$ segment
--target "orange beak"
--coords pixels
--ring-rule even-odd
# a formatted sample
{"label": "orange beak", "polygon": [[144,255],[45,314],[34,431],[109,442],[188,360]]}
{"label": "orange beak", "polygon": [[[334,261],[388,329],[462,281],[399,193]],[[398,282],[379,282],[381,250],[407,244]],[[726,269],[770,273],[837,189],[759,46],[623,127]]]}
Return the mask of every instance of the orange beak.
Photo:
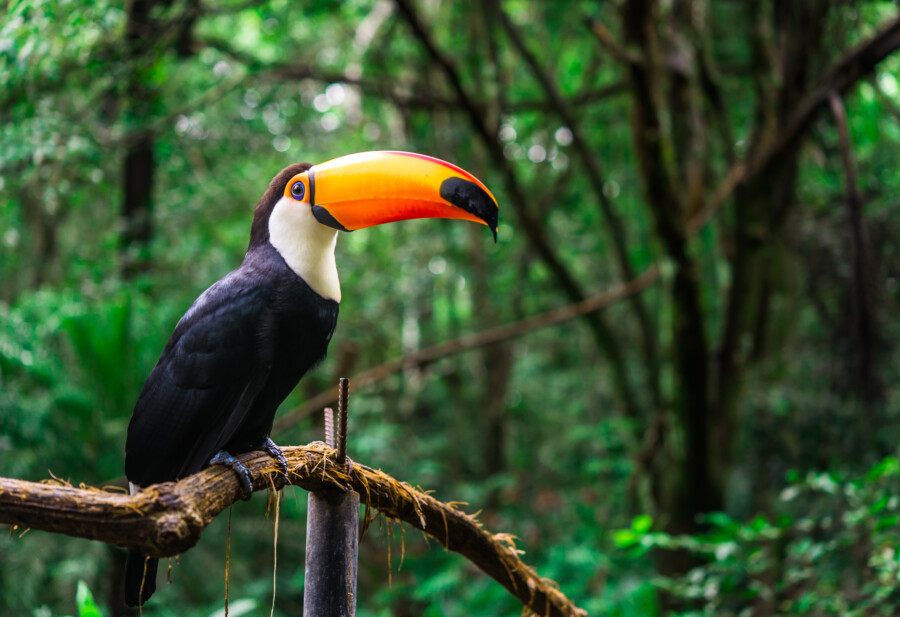
{"label": "orange beak", "polygon": [[309,200],[314,215],[319,223],[344,231],[350,231],[394,221],[421,218],[449,218],[473,221],[488,225],[497,240],[498,203],[486,186],[469,173],[447,162],[420,154],[390,151],[374,151],[348,155],[314,166],[308,170]]}

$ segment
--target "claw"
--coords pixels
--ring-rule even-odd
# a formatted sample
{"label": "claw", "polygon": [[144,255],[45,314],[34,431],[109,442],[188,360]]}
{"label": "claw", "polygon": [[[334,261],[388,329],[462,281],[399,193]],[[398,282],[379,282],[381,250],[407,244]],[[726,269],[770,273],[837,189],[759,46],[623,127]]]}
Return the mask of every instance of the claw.
{"label": "claw", "polygon": [[266,439],[262,446],[267,453],[278,462],[282,470],[282,481],[279,489],[288,483],[288,462],[281,448],[274,443],[270,438],[266,438]]}
{"label": "claw", "polygon": [[352,460],[349,456],[346,456],[345,458],[347,469],[347,474],[348,476],[352,476],[354,467],[354,464]]}
{"label": "claw", "polygon": [[245,466],[231,454],[225,450],[221,450],[210,459],[209,465],[220,464],[229,467],[236,473],[243,492],[242,499],[246,501],[251,498],[253,490],[253,480],[252,475],[248,468]]}

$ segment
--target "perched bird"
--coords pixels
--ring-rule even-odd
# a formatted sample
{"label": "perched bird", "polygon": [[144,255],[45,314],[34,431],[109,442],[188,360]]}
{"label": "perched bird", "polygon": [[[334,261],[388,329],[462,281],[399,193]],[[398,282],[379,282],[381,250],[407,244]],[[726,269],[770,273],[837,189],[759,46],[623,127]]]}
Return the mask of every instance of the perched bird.
{"label": "perched bird", "polygon": [[[248,499],[252,490],[251,474],[233,455],[261,449],[279,461],[286,473],[288,465],[281,450],[269,438],[276,410],[304,374],[323,359],[336,324],[341,293],[334,253],[338,230],[348,231],[399,220],[433,217],[470,220],[488,225],[496,237],[499,205],[483,183],[456,166],[428,156],[402,152],[366,152],[345,156],[317,165],[293,164],[277,174],[256,206],[247,252],[242,264],[203,293],[181,318],[138,398],[127,432],[125,470],[133,492],[154,483],[180,479],[218,462],[235,469]],[[158,560],[129,551],[126,564],[125,599],[130,606],[142,605],[155,591]]]}

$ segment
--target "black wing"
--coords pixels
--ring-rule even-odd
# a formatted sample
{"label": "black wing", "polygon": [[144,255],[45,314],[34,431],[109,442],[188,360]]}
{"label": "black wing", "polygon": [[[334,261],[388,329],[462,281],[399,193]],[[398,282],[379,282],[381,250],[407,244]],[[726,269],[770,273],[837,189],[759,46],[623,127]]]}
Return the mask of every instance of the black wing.
{"label": "black wing", "polygon": [[138,399],[128,430],[126,445],[126,475],[130,481],[142,486],[157,482],[177,479],[198,471],[235,433],[267,380],[271,365],[259,338],[265,327],[270,294],[265,282],[238,269],[218,282],[201,295],[179,322],[160,359],[148,378]]}

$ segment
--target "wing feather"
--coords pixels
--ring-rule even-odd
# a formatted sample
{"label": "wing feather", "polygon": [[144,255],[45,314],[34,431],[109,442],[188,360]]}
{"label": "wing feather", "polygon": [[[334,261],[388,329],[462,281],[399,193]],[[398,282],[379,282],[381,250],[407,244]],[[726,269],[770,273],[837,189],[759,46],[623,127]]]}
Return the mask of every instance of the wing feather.
{"label": "wing feather", "polygon": [[266,286],[254,281],[237,270],[214,285],[201,295],[178,324],[159,361],[148,378],[139,397],[129,426],[126,444],[126,474],[131,482],[141,485],[181,478],[202,468],[213,454],[224,445],[242,422],[265,383],[270,369],[260,339],[269,298]]}

